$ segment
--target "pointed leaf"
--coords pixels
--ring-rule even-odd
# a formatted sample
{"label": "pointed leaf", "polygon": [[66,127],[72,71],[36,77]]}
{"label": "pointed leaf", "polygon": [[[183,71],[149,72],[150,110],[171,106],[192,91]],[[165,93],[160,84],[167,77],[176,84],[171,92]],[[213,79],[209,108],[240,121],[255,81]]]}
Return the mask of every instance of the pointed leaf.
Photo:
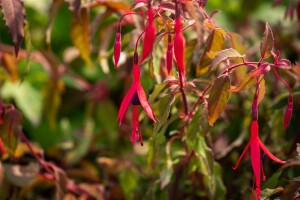
{"label": "pointed leaf", "polygon": [[79,19],[75,16],[74,15],[71,21],[71,38],[74,44],[78,49],[80,52],[81,56],[88,66],[92,66],[92,62],[90,56],[90,43],[89,24],[89,18],[87,9],[81,9],[80,15],[80,19]]}
{"label": "pointed leaf", "polygon": [[218,52],[222,50],[224,45],[224,35],[219,31],[213,30],[209,37],[206,41],[206,45],[204,50],[199,60],[197,65],[196,72],[197,77],[201,76],[207,72],[209,68],[209,65],[211,61],[216,54]]}
{"label": "pointed leaf", "polygon": [[234,33],[230,33],[229,36],[231,40],[231,44],[233,48],[239,52],[241,54],[246,54],[247,50],[246,46],[245,45],[242,37],[241,36],[241,35]]}
{"label": "pointed leaf", "polygon": [[260,84],[260,90],[258,98],[258,105],[264,98],[266,93],[266,89],[265,80],[263,80],[265,79],[261,80],[259,86]]}
{"label": "pointed leaf", "polygon": [[280,200],[289,200],[294,199],[295,195],[299,189],[300,187],[300,181],[299,179],[295,179],[285,187],[283,193],[280,197]]}
{"label": "pointed leaf", "polygon": [[13,156],[17,146],[18,139],[21,129],[22,121],[22,117],[20,113],[20,112],[13,108],[13,109],[8,110],[4,115],[3,117],[3,121],[0,127],[0,138],[1,138],[4,145],[6,151],[9,155]]}
{"label": "pointed leaf", "polygon": [[252,70],[248,75],[250,77],[254,77],[262,75],[265,75],[269,70],[270,72],[271,67],[266,63],[265,63],[261,65],[256,69]]}
{"label": "pointed leaf", "polygon": [[273,195],[280,193],[284,190],[283,189],[282,187],[278,187],[274,189],[271,189],[267,188],[262,191],[261,192],[261,200],[268,200],[270,196],[271,197]]}
{"label": "pointed leaf", "polygon": [[229,90],[231,92],[238,92],[250,89],[251,88],[256,85],[257,81],[256,83],[256,79],[255,77],[251,77],[247,75],[240,81],[241,82],[237,85],[239,86],[234,87]]}
{"label": "pointed leaf", "polygon": [[291,62],[289,60],[285,59],[281,59],[277,61],[275,65],[275,67],[283,69],[288,69],[286,70],[291,69]]}
{"label": "pointed leaf", "polygon": [[23,73],[22,74],[22,81],[24,77],[28,72],[29,70],[29,65],[30,57],[32,49],[31,37],[29,28],[29,24],[27,20],[26,23],[24,27],[25,39],[26,56],[26,65]]}
{"label": "pointed leaf", "polygon": [[215,57],[214,57],[210,63],[209,69],[208,72],[209,72],[216,66],[221,62],[229,58],[239,58],[243,57],[240,53],[235,50],[236,49],[228,48],[230,49],[226,49],[218,52]]}
{"label": "pointed leaf", "polygon": [[22,40],[24,37],[24,31],[23,27],[25,24],[25,12],[24,5],[22,0],[1,0],[0,2],[2,9],[3,17],[5,21],[6,25],[9,29],[9,30],[12,35],[13,41],[15,45],[15,54],[17,57]]}
{"label": "pointed leaf", "polygon": [[271,56],[271,51],[274,45],[274,39],[273,34],[271,28],[267,22],[265,25],[265,29],[260,46],[261,57],[264,58],[269,58],[267,57]]}
{"label": "pointed leaf", "polygon": [[208,113],[209,125],[212,126],[219,117],[225,108],[227,104],[229,98],[230,92],[228,91],[230,88],[230,80],[228,76],[227,75],[223,75],[216,79],[210,91],[208,102]]}

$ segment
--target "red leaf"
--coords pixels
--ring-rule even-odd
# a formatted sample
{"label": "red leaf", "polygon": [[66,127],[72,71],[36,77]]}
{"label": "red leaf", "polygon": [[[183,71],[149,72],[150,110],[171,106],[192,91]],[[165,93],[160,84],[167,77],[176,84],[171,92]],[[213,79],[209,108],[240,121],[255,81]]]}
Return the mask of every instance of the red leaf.
{"label": "red leaf", "polygon": [[270,72],[270,66],[267,64],[263,64],[261,65],[256,69],[252,71],[247,75],[252,78],[252,77],[256,77],[261,75],[265,75],[269,70]]}
{"label": "red leaf", "polygon": [[25,24],[25,12],[24,5],[22,0],[1,0],[0,2],[2,9],[3,17],[9,30],[12,35],[13,41],[15,45],[15,54],[17,57],[19,50],[20,46],[23,38],[24,38],[24,30],[23,28]]}
{"label": "red leaf", "polygon": [[260,46],[261,57],[263,58],[267,58],[271,55],[271,51],[274,45],[274,39],[273,34],[271,28],[267,22],[265,25],[265,29]]}
{"label": "red leaf", "polygon": [[283,69],[291,69],[291,62],[289,60],[285,59],[281,59],[279,60],[275,63],[275,67]]}

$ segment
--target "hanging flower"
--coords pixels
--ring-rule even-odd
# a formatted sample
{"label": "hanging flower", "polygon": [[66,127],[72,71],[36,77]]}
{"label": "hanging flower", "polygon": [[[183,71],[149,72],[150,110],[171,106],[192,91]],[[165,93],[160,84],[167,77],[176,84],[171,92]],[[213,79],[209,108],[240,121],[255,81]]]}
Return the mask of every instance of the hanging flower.
{"label": "hanging flower", "polygon": [[132,129],[132,132],[130,138],[131,142],[134,144],[136,140],[140,139],[141,145],[143,145],[142,141],[142,137],[140,132],[138,114],[138,105],[141,105],[150,119],[152,119],[155,123],[155,116],[151,107],[146,97],[145,91],[144,90],[140,82],[140,71],[139,67],[136,62],[135,63],[132,70],[133,74],[133,82],[130,88],[126,94],[121,104],[118,115],[117,120],[119,121],[119,125],[121,125],[124,115],[130,103],[130,101],[133,105]]}
{"label": "hanging flower", "polygon": [[156,30],[156,28],[154,24],[154,15],[150,5],[148,7],[148,24],[145,29],[145,35],[143,43],[143,48],[141,60],[140,62],[142,62],[148,57],[152,50],[154,45]]}
{"label": "hanging flower", "polygon": [[114,63],[115,67],[117,67],[119,60],[122,47],[121,44],[121,29],[119,24],[115,38],[114,49]]}
{"label": "hanging flower", "polygon": [[260,200],[260,192],[261,194],[260,183],[261,164],[261,160],[260,149],[261,149],[265,152],[267,156],[277,163],[283,164],[286,162],[279,159],[272,154],[261,141],[258,135],[259,127],[258,122],[257,120],[253,120],[251,124],[251,135],[250,140],[238,160],[234,168],[232,169],[236,170],[239,164],[245,155],[249,148],[250,148],[250,155],[252,167],[254,174],[255,187],[256,195],[256,199]]}
{"label": "hanging flower", "polygon": [[174,32],[175,32],[174,39],[174,51],[176,62],[178,66],[179,71],[184,75],[185,75],[185,69],[184,56],[185,40],[183,36],[181,28],[182,28],[182,23],[180,17],[179,9],[177,7],[176,12],[176,14]]}

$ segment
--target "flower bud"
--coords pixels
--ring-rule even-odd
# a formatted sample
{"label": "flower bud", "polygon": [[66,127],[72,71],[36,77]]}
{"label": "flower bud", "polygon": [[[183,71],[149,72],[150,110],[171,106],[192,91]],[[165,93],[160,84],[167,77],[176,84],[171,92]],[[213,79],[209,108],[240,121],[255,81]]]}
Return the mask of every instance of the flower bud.
{"label": "flower bud", "polygon": [[184,75],[185,73],[184,54],[185,41],[183,35],[181,31],[182,24],[181,23],[180,17],[177,17],[175,20],[175,27],[174,44],[174,51],[176,62],[178,66],[179,71]]}
{"label": "flower bud", "polygon": [[121,50],[121,34],[118,29],[118,32],[116,34],[114,46],[114,64],[116,68],[117,66],[119,61]]}

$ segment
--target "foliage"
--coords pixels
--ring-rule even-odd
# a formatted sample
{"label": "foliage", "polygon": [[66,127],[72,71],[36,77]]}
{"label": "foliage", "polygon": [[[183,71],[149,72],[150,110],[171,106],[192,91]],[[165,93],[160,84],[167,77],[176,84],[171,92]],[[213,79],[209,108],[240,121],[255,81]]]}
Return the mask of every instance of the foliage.
{"label": "foliage", "polygon": [[[234,1],[226,2],[219,0],[202,1],[134,0],[97,1],[69,0],[45,0],[41,1],[23,0],[1,0],[0,77],[0,199],[158,199],[300,199],[299,169],[300,161],[300,130],[297,123],[300,119],[300,68],[299,63],[300,1]],[[251,156],[245,156],[249,148]]]}

